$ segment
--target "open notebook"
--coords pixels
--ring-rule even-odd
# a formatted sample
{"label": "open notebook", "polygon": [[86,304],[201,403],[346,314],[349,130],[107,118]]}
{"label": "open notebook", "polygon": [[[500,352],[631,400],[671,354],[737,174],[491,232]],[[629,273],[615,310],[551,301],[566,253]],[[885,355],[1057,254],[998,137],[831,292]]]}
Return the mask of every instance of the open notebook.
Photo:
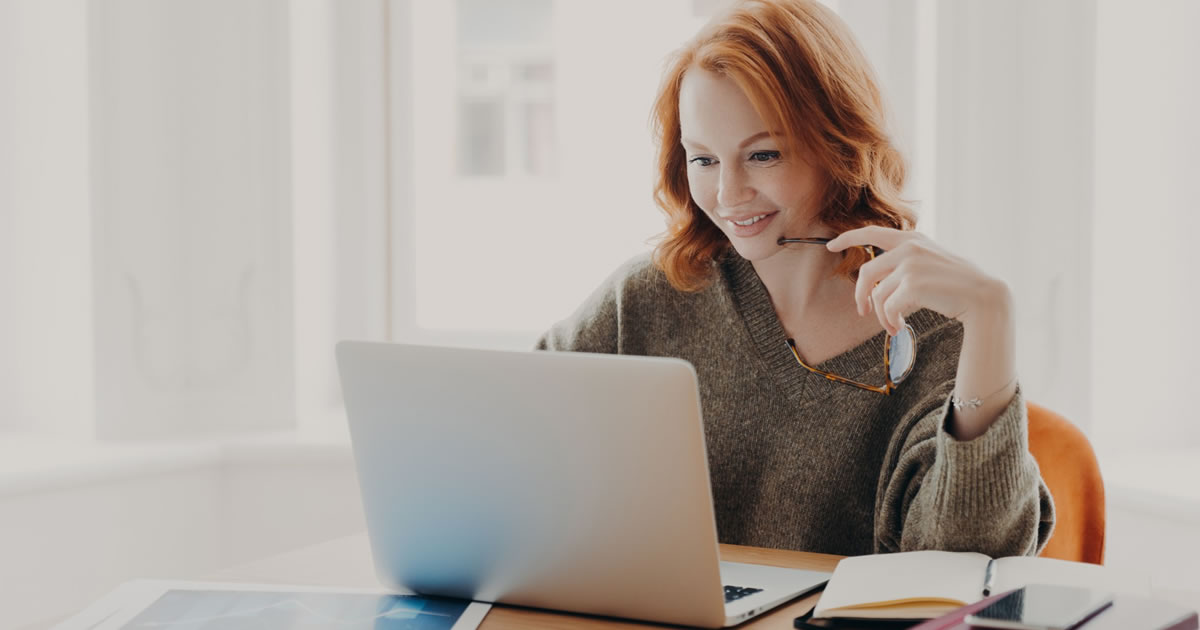
{"label": "open notebook", "polygon": [[[928,619],[940,616],[956,608],[979,601],[991,593],[1004,591],[1032,583],[1083,586],[1115,592],[1143,592],[1146,585],[1097,565],[1034,557],[1010,557],[994,559],[980,553],[933,551],[917,551],[844,558],[838,565],[814,611],[815,618],[899,619]],[[990,589],[984,589],[991,573]]]}

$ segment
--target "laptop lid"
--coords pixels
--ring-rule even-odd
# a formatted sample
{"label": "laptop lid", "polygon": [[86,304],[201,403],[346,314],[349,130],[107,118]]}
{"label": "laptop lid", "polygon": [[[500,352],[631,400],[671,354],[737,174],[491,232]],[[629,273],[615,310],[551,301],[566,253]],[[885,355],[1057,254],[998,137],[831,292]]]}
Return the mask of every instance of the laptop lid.
{"label": "laptop lid", "polygon": [[340,342],[337,357],[376,571],[384,584],[421,593],[689,625],[719,627],[725,620],[718,550],[696,376],[693,366],[679,359],[550,352],[508,352],[368,342]]}

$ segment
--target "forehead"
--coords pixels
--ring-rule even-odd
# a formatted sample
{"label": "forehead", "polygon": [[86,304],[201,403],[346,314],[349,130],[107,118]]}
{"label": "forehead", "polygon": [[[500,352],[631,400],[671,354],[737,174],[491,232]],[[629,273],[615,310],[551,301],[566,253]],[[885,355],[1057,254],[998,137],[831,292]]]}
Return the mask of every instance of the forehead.
{"label": "forehead", "polygon": [[758,115],[752,103],[735,81],[724,75],[693,67],[685,73],[681,83],[679,97],[679,111],[682,136],[714,150],[734,147],[745,138],[767,130],[767,125]]}

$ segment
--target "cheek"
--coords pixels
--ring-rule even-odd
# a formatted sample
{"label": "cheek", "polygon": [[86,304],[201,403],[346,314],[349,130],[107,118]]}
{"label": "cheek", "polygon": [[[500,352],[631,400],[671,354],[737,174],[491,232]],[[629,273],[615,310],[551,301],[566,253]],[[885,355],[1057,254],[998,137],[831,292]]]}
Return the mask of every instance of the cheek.
{"label": "cheek", "polygon": [[804,169],[770,169],[770,173],[764,173],[759,191],[779,204],[788,206],[807,205],[816,191],[816,186],[811,174]]}
{"label": "cheek", "polygon": [[688,174],[688,179],[689,191],[694,202],[703,210],[707,213],[711,213],[716,205],[717,188],[712,178],[689,169]]}

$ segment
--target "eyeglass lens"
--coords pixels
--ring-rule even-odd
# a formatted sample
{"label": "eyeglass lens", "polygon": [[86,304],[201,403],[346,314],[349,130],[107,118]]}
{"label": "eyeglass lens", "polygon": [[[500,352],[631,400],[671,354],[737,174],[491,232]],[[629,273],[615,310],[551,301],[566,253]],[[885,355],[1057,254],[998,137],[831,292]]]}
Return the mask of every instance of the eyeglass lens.
{"label": "eyeglass lens", "polygon": [[909,375],[915,362],[915,345],[914,334],[911,326],[906,324],[897,335],[891,337],[889,349],[889,376],[893,384],[899,384]]}

